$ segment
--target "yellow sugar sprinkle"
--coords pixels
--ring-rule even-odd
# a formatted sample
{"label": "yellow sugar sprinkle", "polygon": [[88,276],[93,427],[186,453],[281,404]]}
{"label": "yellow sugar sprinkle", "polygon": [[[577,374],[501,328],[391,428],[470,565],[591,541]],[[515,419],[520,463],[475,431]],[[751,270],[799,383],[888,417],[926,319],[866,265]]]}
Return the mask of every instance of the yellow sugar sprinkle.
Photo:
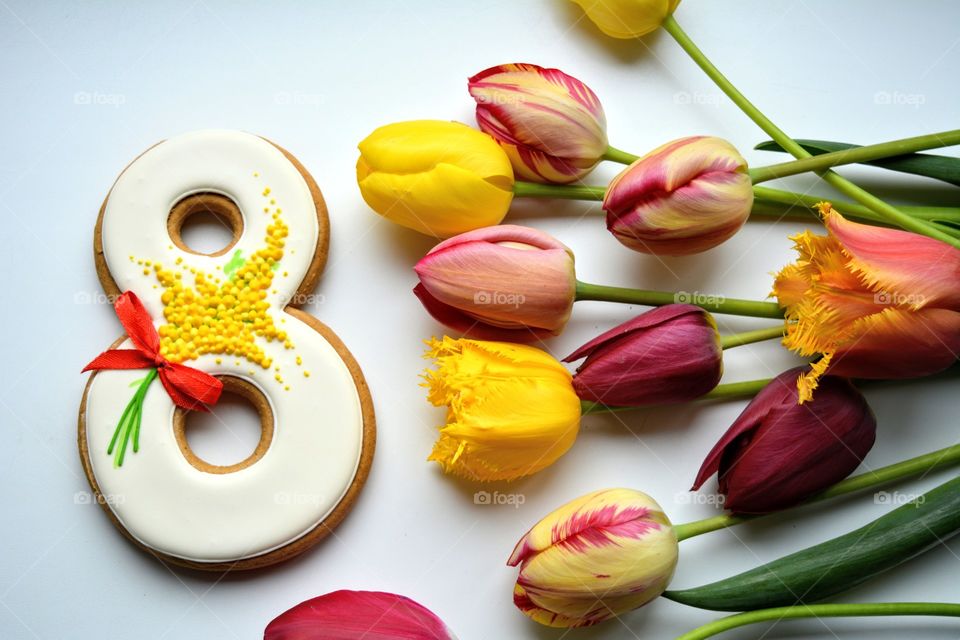
{"label": "yellow sugar sprinkle", "polygon": [[271,189],[269,187],[265,187],[265,188],[262,194],[265,198],[267,196],[271,193]]}
{"label": "yellow sugar sprinkle", "polygon": [[310,373],[308,370],[304,370],[303,373],[304,377],[308,378],[310,377]]}
{"label": "yellow sugar sprinkle", "polygon": [[216,364],[222,364],[222,359],[220,358],[216,358],[215,361]]}
{"label": "yellow sugar sprinkle", "polygon": [[257,171],[253,172],[253,177],[259,177],[259,172],[255,172]]}
{"label": "yellow sugar sprinkle", "polygon": [[285,391],[290,391],[290,386],[288,385],[287,384],[284,388]]}
{"label": "yellow sugar sprinkle", "polygon": [[296,364],[299,365],[297,366],[302,365],[302,357],[298,355],[296,358]]}

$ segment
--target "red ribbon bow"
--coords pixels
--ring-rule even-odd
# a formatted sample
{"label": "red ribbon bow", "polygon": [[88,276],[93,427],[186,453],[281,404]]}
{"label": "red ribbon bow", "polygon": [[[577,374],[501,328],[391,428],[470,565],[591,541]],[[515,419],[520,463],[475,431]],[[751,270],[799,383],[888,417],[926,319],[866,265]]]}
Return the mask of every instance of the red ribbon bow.
{"label": "red ribbon bow", "polygon": [[160,379],[170,398],[178,406],[190,410],[209,411],[207,405],[216,404],[223,387],[222,382],[213,376],[197,369],[169,361],[160,354],[160,339],[149,314],[137,296],[129,291],[119,295],[114,305],[116,314],[136,349],[112,349],[103,352],[87,365],[82,371],[112,369],[136,369],[157,368]]}

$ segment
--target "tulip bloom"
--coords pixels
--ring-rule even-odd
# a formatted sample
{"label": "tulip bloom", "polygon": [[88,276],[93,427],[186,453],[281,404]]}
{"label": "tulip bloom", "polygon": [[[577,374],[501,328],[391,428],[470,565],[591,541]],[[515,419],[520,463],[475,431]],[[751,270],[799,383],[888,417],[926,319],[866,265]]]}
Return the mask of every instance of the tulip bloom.
{"label": "tulip bloom", "polygon": [[468,90],[477,103],[476,116],[479,127],[499,142],[510,159],[517,177],[535,182],[566,183],[578,180],[591,171],[608,150],[605,115],[599,100],[592,90],[577,79],[557,69],[547,69],[536,65],[519,63],[502,65],[486,69],[468,80]]}
{"label": "tulip bloom", "polygon": [[672,14],[681,0],[573,0],[600,29],[603,33],[614,38],[625,39],[636,38],[647,34],[657,29],[668,15]]}
{"label": "tulip bloom", "polygon": [[942,371],[954,363],[960,350],[960,250],[940,241],[909,232],[849,222],[825,202],[819,206],[829,235],[820,236],[805,232],[793,238],[799,259],[779,272],[772,291],[785,311],[787,321],[784,345],[805,357],[821,353],[823,357],[798,381],[801,402],[811,398],[819,377],[825,373],[850,377],[892,379],[924,376]]}
{"label": "tulip bloom", "polygon": [[454,636],[441,620],[425,607],[406,597],[390,593],[340,590],[305,601],[285,612],[270,622],[264,633],[264,640],[455,640]]}
{"label": "tulip bloom", "polygon": [[712,474],[718,473],[719,491],[726,496],[725,507],[735,513],[760,514],[789,507],[826,489],[847,476],[858,466],[874,444],[876,427],[875,417],[863,396],[844,378],[826,376],[820,382],[820,389],[811,402],[799,404],[796,380],[805,370],[801,367],[783,372],[767,385],[750,403],[707,456],[693,485],[693,490],[699,489]]}
{"label": "tulip bloom", "polygon": [[498,224],[506,215],[513,196],[513,173],[508,156],[491,137],[460,123],[440,121],[412,121],[391,124],[378,128],[359,144],[360,155],[356,170],[361,194],[369,206],[387,219],[425,234],[437,237],[447,237],[476,228]]}
{"label": "tulip bloom", "polygon": [[570,316],[575,296],[574,258],[570,249],[547,234],[530,228],[512,225],[502,225],[464,233],[439,244],[413,267],[421,281],[414,291],[432,317],[445,325],[478,338],[523,341],[543,338],[560,333]]}
{"label": "tulip bloom", "polygon": [[693,400],[712,390],[719,382],[723,370],[720,338],[714,318],[700,307],[683,304],[671,304],[648,311],[608,331],[582,346],[563,360],[569,362],[586,358],[573,377],[574,388],[580,398],[614,406],[642,406]]}
{"label": "tulip bloom", "polygon": [[704,251],[720,244],[736,233],[749,217],[753,199],[753,189],[746,162],[733,146],[719,138],[699,136],[679,139],[661,146],[634,162],[611,181],[602,204],[607,214],[607,227],[622,244],[637,251],[659,255],[686,255]]}
{"label": "tulip bloom", "polygon": [[534,473],[552,464],[570,448],[577,437],[581,414],[580,400],[573,391],[570,374],[564,366],[545,352],[529,346],[443,337],[443,341],[434,339],[429,342],[428,356],[436,359],[437,368],[425,371],[425,385],[429,390],[428,400],[435,406],[448,406],[447,424],[440,429],[440,436],[429,458],[439,463],[444,471],[475,481],[511,480]]}
{"label": "tulip bloom", "polygon": [[510,566],[521,566],[514,592],[514,604],[525,614],[542,624],[555,627],[575,627],[592,625],[641,606],[659,596],[666,588],[673,575],[678,558],[678,540],[672,525],[660,506],[646,494],[628,489],[608,489],[583,496],[555,510],[535,525],[517,544],[508,562]]}

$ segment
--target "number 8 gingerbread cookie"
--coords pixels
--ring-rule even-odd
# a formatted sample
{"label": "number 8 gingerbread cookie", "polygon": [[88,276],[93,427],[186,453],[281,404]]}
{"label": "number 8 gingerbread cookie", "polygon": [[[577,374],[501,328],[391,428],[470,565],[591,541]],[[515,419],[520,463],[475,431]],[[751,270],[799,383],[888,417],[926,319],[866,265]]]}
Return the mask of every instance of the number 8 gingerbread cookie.
{"label": "number 8 gingerbread cookie", "polygon": [[[102,206],[95,232],[95,259],[102,284],[127,334],[86,367],[94,372],[86,387],[79,414],[79,447],[84,468],[98,501],[127,538],[162,559],[190,568],[218,570],[260,568],[298,554],[323,537],[345,516],[366,478],[374,450],[375,428],[371,398],[358,365],[335,334],[313,317],[291,306],[307,298],[323,269],[328,245],[328,218],[320,191],[307,171],[288,153],[259,136],[235,131],[199,131],[167,139],[144,152],[121,173]],[[242,462],[226,467],[209,464],[191,452],[183,429],[190,410],[211,410],[222,389],[247,397],[260,413],[263,435],[254,453]],[[230,224],[234,236],[229,247],[211,255],[189,250],[179,234],[183,221],[199,211],[211,211]]]}

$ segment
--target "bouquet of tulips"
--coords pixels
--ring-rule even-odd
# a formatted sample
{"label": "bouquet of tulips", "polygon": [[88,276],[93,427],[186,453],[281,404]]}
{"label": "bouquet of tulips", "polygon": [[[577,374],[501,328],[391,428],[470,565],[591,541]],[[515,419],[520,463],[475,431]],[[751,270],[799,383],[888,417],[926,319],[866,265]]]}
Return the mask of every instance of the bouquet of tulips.
{"label": "bouquet of tulips", "polygon": [[[796,159],[753,169],[729,141],[707,136],[681,137],[638,157],[610,145],[602,102],[585,83],[562,71],[530,64],[505,64],[481,71],[467,81],[479,129],[455,122],[415,121],[381,126],[359,144],[357,179],[364,201],[384,218],[440,240],[416,265],[416,295],[430,315],[454,334],[428,340],[428,355],[436,365],[423,376],[429,402],[446,409],[446,419],[430,457],[446,472],[477,482],[509,481],[541,471],[575,443],[584,414],[733,397],[753,398],[705,458],[692,490],[716,474],[727,514],[675,526],[654,498],[632,488],[603,489],[573,500],[534,524],[509,555],[508,565],[519,567],[513,603],[538,623],[559,627],[591,626],[663,597],[698,608],[743,612],[693,631],[682,638],[705,638],[736,626],[785,617],[864,615],[960,615],[960,603],[812,604],[888,570],[960,531],[960,477],[856,531],[715,583],[679,590],[669,589],[682,540],[800,505],[870,488],[960,462],[958,445],[849,478],[875,444],[877,420],[858,387],[873,380],[920,378],[952,369],[960,352],[960,208],[892,206],[832,170],[844,164],[867,163],[960,184],[960,160],[918,152],[960,143],[960,131],[948,131],[865,146],[790,138],[751,103],[701,52],[672,16],[680,0],[575,0],[594,24],[612,38],[636,38],[663,27],[730,99],[772,139],[760,148],[790,152]],[[586,283],[577,279],[574,254],[562,241],[534,228],[502,223],[515,197],[601,200],[608,230],[620,244],[639,253],[678,256],[700,253],[728,240],[749,220],[802,215],[819,228],[793,237],[797,257],[772,278],[772,301],[743,300]],[[393,594],[340,591],[303,603],[271,622],[266,638],[296,638],[295,629],[339,629],[344,637],[453,637],[437,616],[411,600]],[[559,359],[530,344],[561,333],[579,299],[652,306]],[[721,384],[724,350],[772,338],[808,361],[773,378]],[[837,201],[760,186],[765,181],[813,171],[846,199]],[[714,313],[768,319],[755,330],[721,336]],[[602,160],[625,165],[607,186],[584,183]]]}

